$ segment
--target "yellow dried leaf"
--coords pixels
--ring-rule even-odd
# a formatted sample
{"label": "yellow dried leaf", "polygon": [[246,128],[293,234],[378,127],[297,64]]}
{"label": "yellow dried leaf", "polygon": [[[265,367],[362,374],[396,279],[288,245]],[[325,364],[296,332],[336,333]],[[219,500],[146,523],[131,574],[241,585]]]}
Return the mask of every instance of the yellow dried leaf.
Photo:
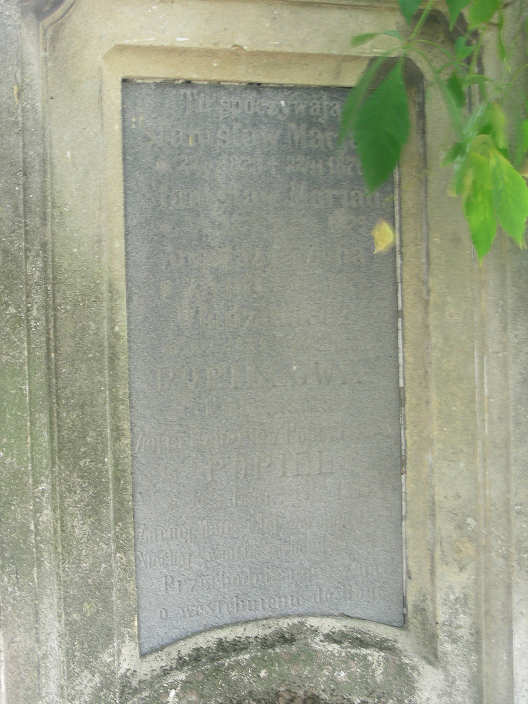
{"label": "yellow dried leaf", "polygon": [[375,247],[374,253],[387,251],[393,247],[395,243],[395,236],[394,232],[388,223],[383,219],[379,219],[377,223],[370,233],[374,239]]}

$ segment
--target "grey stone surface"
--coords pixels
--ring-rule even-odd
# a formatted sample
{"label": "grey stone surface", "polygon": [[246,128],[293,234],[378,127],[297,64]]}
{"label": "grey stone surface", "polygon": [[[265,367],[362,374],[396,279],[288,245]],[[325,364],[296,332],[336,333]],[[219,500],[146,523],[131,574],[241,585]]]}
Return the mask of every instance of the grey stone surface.
{"label": "grey stone surface", "polygon": [[55,567],[51,525],[50,482],[49,384],[47,361],[47,325],[49,311],[46,286],[46,260],[45,215],[42,205],[42,178],[43,172],[41,128],[40,78],[38,60],[38,28],[31,14],[20,11],[19,3],[14,0],[1,0],[0,8],[0,371],[0,702],[52,701],[58,690],[56,633],[58,624],[54,600]]}
{"label": "grey stone surface", "polygon": [[[388,36],[351,50],[350,33],[401,30],[397,4],[278,2],[211,0],[146,3],[141,0],[68,0],[42,20],[55,3],[0,0],[0,212],[2,315],[0,453],[0,702],[8,704],[178,703],[183,704],[389,702],[445,704],[523,704],[528,700],[527,479],[527,390],[528,300],[526,255],[499,235],[482,268],[475,261],[460,207],[447,196],[450,171],[436,168],[438,157],[452,139],[450,124],[433,89],[425,101],[420,80],[411,92],[413,127],[400,170],[406,433],[405,532],[405,628],[345,617],[293,616],[230,624],[191,636],[143,657],[139,656],[130,452],[122,173],[121,80],[131,78],[297,85],[355,85],[369,57],[387,48]],[[448,47],[447,24],[432,24],[427,37]],[[494,64],[496,36],[488,35],[484,56]],[[441,66],[445,57],[424,44],[429,59]],[[426,82],[433,79],[425,62],[417,60]]]}
{"label": "grey stone surface", "polygon": [[131,421],[139,630],[142,653],[210,627],[270,616],[305,615],[347,615],[395,625],[403,625],[400,430],[395,250],[374,256],[370,230],[381,215],[394,219],[393,187],[367,198],[352,145],[336,150],[340,111],[347,92],[342,89],[124,82],[123,87],[125,226]]}

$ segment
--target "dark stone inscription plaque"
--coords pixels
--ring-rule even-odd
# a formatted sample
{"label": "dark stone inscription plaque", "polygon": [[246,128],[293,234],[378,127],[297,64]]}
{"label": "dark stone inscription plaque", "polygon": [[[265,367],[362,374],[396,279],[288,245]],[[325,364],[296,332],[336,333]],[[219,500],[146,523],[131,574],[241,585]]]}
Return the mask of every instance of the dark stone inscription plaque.
{"label": "dark stone inscription plaque", "polygon": [[393,220],[393,187],[367,198],[352,145],[336,151],[340,110],[347,92],[342,89],[124,82],[123,86],[126,259],[134,510],[140,645],[143,654],[192,633],[234,622],[284,615],[347,615],[401,626],[403,617],[396,262],[394,251],[375,255],[370,230],[380,216]]}

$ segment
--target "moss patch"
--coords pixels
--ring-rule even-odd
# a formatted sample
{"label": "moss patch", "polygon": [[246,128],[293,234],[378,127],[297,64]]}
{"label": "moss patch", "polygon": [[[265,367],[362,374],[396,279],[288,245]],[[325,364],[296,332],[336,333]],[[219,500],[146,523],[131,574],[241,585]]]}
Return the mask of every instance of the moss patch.
{"label": "moss patch", "polygon": [[135,681],[133,675],[124,678],[120,701],[127,704],[157,704],[164,702],[183,704],[402,704],[415,702],[415,673],[406,663],[399,649],[393,641],[356,628],[321,631],[304,623],[295,623],[252,637],[218,638],[211,646],[194,648],[186,654],[164,652],[164,663],[153,676]]}

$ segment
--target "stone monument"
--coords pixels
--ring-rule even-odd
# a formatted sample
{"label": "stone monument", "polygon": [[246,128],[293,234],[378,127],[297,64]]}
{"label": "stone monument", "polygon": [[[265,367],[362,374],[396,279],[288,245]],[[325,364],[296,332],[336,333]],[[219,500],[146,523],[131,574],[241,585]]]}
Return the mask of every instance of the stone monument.
{"label": "stone monument", "polygon": [[[395,1],[275,0],[4,0],[0,1],[0,339],[0,487],[0,704],[347,704],[525,704],[528,700],[527,439],[528,257],[499,236],[481,268],[475,259],[462,211],[448,194],[450,173],[436,166],[453,135],[430,66],[441,66],[458,39],[438,2],[425,27],[424,52],[404,67],[413,129],[393,180],[375,197],[365,194],[352,144],[336,149],[339,110],[373,57],[398,51],[395,32],[408,32]],[[397,227],[399,248],[374,255],[370,230],[380,217]],[[495,37],[484,43],[484,66],[494,76]],[[515,3],[504,3],[504,37],[515,22]],[[353,48],[351,36],[383,33]]]}
{"label": "stone monument", "polygon": [[210,627],[268,616],[342,614],[403,626],[400,415],[396,251],[376,254],[369,233],[379,215],[394,218],[394,191],[390,186],[368,198],[351,142],[338,149],[339,118],[346,89],[213,84],[124,82],[123,87],[123,127],[126,259],[132,448],[139,631],[143,652]]}

